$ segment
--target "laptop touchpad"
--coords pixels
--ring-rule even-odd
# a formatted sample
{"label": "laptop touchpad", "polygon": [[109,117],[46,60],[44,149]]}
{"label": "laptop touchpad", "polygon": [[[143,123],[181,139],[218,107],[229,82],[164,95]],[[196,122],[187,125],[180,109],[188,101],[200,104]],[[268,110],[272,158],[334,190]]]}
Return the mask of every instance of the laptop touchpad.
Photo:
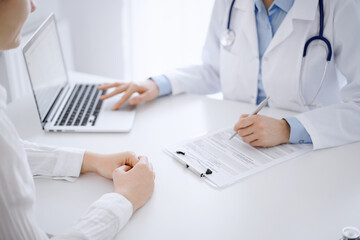
{"label": "laptop touchpad", "polygon": [[[103,110],[109,111],[113,111],[112,109],[115,104],[121,99],[121,96],[117,96],[110,98],[103,101]],[[135,110],[135,106],[129,104],[129,101],[126,101],[125,103],[121,105],[119,109],[116,111],[131,111]]]}

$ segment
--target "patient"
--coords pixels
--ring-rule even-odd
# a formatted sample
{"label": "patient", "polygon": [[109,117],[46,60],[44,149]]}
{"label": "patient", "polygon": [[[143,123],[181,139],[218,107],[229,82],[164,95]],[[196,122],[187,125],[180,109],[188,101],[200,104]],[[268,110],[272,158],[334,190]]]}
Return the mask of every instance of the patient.
{"label": "patient", "polygon": [[[6,90],[0,86],[0,226],[0,239],[46,239],[50,237],[40,228],[36,220],[34,209],[35,199],[35,188],[32,175],[38,175],[46,177],[69,179],[78,177],[81,173],[92,172],[113,180],[114,186],[114,192],[103,195],[100,199],[93,203],[79,222],[68,231],[52,238],[57,239],[113,239],[128,221],[132,214],[146,203],[153,193],[155,177],[151,166],[146,157],[139,157],[131,152],[105,155],[92,153],[77,149],[67,148],[58,148],[40,145],[20,140],[15,128],[5,113],[6,103]],[[20,35],[22,27],[30,12],[35,11],[35,4],[30,0],[0,0],[0,50],[15,48],[20,44]]]}

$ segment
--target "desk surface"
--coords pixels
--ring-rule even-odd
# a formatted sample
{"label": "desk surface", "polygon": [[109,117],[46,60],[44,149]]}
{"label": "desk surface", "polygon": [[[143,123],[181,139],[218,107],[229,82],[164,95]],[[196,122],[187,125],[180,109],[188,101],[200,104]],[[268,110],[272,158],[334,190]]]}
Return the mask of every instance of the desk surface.
{"label": "desk surface", "polygon": [[[163,152],[164,147],[212,130],[234,125],[240,114],[251,112],[255,106],[237,102],[213,100],[203,96],[187,95],[181,95],[163,98],[137,106],[137,113],[132,132],[123,134],[46,133],[41,130],[34,102],[31,96],[20,100],[10,105],[8,111],[22,138],[52,145],[83,148],[89,151],[108,153],[131,150],[140,155],[147,155],[153,164],[156,175],[155,191],[149,202],[132,217],[117,239],[170,239],[174,240],[195,239],[265,239],[269,240],[282,239],[302,240],[307,239],[327,240],[341,238],[341,228],[351,225],[359,227],[360,205],[360,143],[330,149],[315,151],[247,178],[225,189],[219,190],[212,187]],[[111,181],[92,174],[84,174],[74,183],[41,179],[35,179],[37,197],[36,214],[41,227],[48,232],[54,234],[60,233],[71,227],[86,210],[89,205],[103,194],[112,191],[113,186]],[[279,118],[294,114],[290,112],[265,108],[261,114]],[[80,75],[88,80],[90,76]],[[27,122],[22,121],[26,115]]]}

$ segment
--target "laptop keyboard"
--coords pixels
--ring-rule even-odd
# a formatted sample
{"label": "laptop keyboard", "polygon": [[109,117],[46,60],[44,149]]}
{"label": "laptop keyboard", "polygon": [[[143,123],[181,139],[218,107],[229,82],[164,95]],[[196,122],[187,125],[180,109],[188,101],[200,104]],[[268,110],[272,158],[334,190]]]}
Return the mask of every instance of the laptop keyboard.
{"label": "laptop keyboard", "polygon": [[107,92],[96,89],[100,85],[84,84],[76,84],[66,104],[58,118],[55,123],[55,126],[94,126],[99,115],[101,106],[103,101],[99,100],[100,96],[104,95]]}

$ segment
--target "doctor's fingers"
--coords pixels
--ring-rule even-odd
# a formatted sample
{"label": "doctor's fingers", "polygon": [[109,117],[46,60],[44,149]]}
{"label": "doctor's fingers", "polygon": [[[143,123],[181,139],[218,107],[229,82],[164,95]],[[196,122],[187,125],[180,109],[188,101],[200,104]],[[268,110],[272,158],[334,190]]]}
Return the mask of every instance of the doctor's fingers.
{"label": "doctor's fingers", "polygon": [[240,129],[237,131],[239,136],[242,137],[244,137],[254,133],[256,129],[255,129],[253,125],[252,126],[245,128]]}
{"label": "doctor's fingers", "polygon": [[135,105],[140,103],[142,102],[149,101],[153,99],[152,94],[151,96],[150,92],[146,91],[146,92],[139,94],[141,95],[136,96],[129,100],[129,102],[131,105]]}
{"label": "doctor's fingers", "polygon": [[263,140],[258,139],[256,140],[255,140],[249,143],[251,146],[256,147],[266,147],[266,145],[265,145]]}
{"label": "doctor's fingers", "polygon": [[129,84],[129,85],[125,91],[124,95],[121,98],[113,107],[112,109],[115,110],[117,109],[129,99],[135,92],[140,92],[141,94],[142,90],[141,87],[135,84]]}
{"label": "doctor's fingers", "polygon": [[104,95],[100,97],[100,100],[104,100],[114,96],[123,92],[127,89],[127,85],[125,84],[123,85],[122,85],[116,88],[116,89],[111,92]]}
{"label": "doctor's fingers", "polygon": [[257,134],[253,133],[252,134],[242,137],[243,142],[248,143],[254,142],[254,141],[258,140]]}
{"label": "doctor's fingers", "polygon": [[252,126],[254,123],[254,119],[251,119],[251,117],[247,117],[245,118],[240,118],[238,122],[235,124],[234,129],[235,131],[239,131],[238,130]]}
{"label": "doctor's fingers", "polygon": [[106,90],[110,88],[122,86],[121,85],[127,84],[125,83],[121,83],[117,82],[115,83],[105,83],[97,88],[100,90]]}

